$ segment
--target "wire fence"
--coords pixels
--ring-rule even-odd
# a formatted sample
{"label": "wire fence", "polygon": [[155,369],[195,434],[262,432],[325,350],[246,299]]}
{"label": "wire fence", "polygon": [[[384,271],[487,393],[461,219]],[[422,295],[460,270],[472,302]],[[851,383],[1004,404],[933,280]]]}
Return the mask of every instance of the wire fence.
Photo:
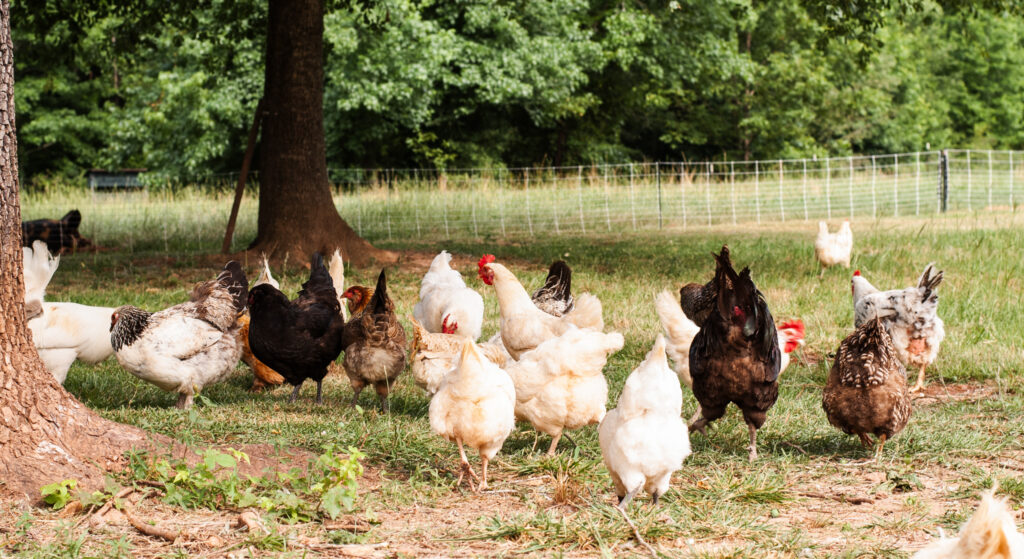
{"label": "wire fence", "polygon": [[[370,240],[432,237],[443,239],[585,234],[672,228],[688,229],[718,225],[930,215],[950,211],[1014,210],[1024,178],[1024,151],[946,150],[882,155],[786,160],[706,162],[657,162],[566,167],[491,169],[330,169],[338,211],[361,236]],[[236,174],[177,181],[200,185],[204,188],[161,188],[155,184],[144,190],[107,193],[86,191],[56,195],[28,194],[23,199],[24,218],[58,217],[73,206],[83,212],[82,234],[100,243],[165,252],[218,250],[231,202],[231,191]],[[242,202],[233,248],[240,249],[255,235],[257,203],[251,191]],[[258,177],[253,178],[250,191],[258,190]]]}

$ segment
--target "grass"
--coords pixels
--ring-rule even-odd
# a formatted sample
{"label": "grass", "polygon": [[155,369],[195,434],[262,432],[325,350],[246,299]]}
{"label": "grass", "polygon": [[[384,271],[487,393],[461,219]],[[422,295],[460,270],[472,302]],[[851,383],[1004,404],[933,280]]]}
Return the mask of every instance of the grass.
{"label": "grass", "polygon": [[[595,293],[603,300],[607,329],[623,332],[627,344],[606,366],[612,408],[630,371],[643,358],[660,328],[652,305],[655,292],[711,276],[710,252],[728,241],[738,265],[749,265],[776,318],[801,317],[807,326],[807,344],[782,377],[780,397],[759,437],[759,462],[746,463],[746,430],[733,410],[704,436],[691,436],[693,451],[657,509],[642,497],[629,513],[646,540],[668,557],[906,557],[938,532],[955,530],[975,506],[977,494],[997,480],[1016,508],[1024,504],[1024,487],[1017,481],[1024,466],[1022,372],[1024,317],[1020,312],[1024,263],[1015,247],[1024,246],[1024,222],[1018,213],[994,212],[921,219],[854,220],[855,265],[878,287],[911,285],[930,260],[945,271],[939,307],[948,332],[937,363],[930,369],[928,397],[917,400],[909,427],[887,445],[877,464],[856,440],[829,426],[820,407],[820,392],[834,351],[852,325],[848,270],[833,269],[820,281],[812,254],[814,223],[794,222],[738,227],[726,224],[706,228],[559,236],[374,238],[379,246],[409,252],[388,277],[402,321],[415,305],[425,256],[444,248],[457,254],[456,264],[486,301],[485,337],[496,331],[498,311],[493,291],[475,279],[475,261],[482,252],[493,252],[529,286],[539,285],[551,259],[565,258],[575,270],[574,291]],[[185,414],[173,408],[174,397],[134,378],[111,360],[96,366],[73,365],[66,389],[106,417],[174,437],[198,448],[263,443],[319,453],[324,445],[355,446],[367,455],[355,517],[369,526],[353,531],[324,522],[290,524],[268,514],[272,532],[263,536],[221,530],[218,537],[260,555],[331,554],[323,545],[388,542],[391,555],[644,555],[617,512],[593,426],[571,433],[554,459],[542,456],[549,439],[520,424],[506,442],[492,468],[495,492],[477,496],[454,486],[458,463],[456,447],[431,434],[427,420],[428,398],[406,375],[399,381],[389,414],[381,414],[371,393],[364,394],[359,410],[345,406],[351,394],[346,380],[332,375],[325,383],[325,406],[314,406],[309,385],[295,404],[287,404],[287,387],[263,394],[249,394],[250,374],[242,365],[232,379],[203,391],[207,402]],[[49,290],[49,299],[113,306],[130,303],[153,310],[183,301],[192,283],[212,276],[219,264],[216,256],[187,254],[191,246],[109,236],[102,242],[115,250],[65,256]],[[20,556],[101,555],[169,556],[217,549],[202,538],[173,545],[152,542],[129,529],[95,534],[41,510],[31,510],[27,528],[17,528],[19,512],[0,522],[0,554],[13,549]],[[163,215],[148,218],[157,232],[198,202],[220,208],[225,198],[166,199]],[[303,269],[274,270],[286,292],[294,294],[305,277]],[[152,514],[187,523],[197,512],[160,505]],[[372,283],[378,269],[349,270],[348,283]],[[692,395],[684,388],[684,417],[696,408]],[[842,500],[852,496],[870,497],[872,503],[855,505]],[[97,216],[97,230],[109,225]]]}

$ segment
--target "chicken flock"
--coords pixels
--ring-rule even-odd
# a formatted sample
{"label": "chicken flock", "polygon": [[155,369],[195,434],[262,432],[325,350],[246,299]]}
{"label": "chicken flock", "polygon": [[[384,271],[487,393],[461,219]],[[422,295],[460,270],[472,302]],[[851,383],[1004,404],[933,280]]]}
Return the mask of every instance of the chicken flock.
{"label": "chicken flock", "polygon": [[[611,356],[626,343],[620,332],[605,332],[601,301],[591,293],[572,294],[572,271],[563,260],[552,263],[545,283],[531,293],[507,266],[488,253],[476,264],[479,280],[493,288],[499,310],[499,332],[480,343],[485,314],[484,299],[451,265],[453,256],[444,250],[434,258],[424,277],[412,315],[410,343],[388,289],[386,271],[382,269],[374,286],[345,286],[343,257],[335,251],[328,268],[319,252],[311,257],[309,277],[293,301],[282,292],[265,257],[251,289],[238,262],[229,262],[215,279],[195,285],[187,302],[153,313],[128,305],[116,309],[44,301],[46,287],[60,264],[41,241],[24,250],[27,320],[43,362],[61,384],[75,358],[93,364],[113,355],[128,372],[178,396],[178,407],[188,407],[203,388],[231,376],[240,358],[254,371],[253,390],[289,383],[293,402],[307,378],[317,384],[316,403],[322,403],[322,381],[332,370],[341,370],[350,381],[355,406],[363,389],[372,385],[384,410],[388,409],[389,395],[408,363],[414,382],[430,396],[429,423],[433,432],[458,446],[461,467],[459,484],[468,473],[471,488],[486,489],[488,467],[519,420],[550,436],[549,454],[555,453],[563,433],[597,424],[601,451],[622,509],[643,489],[657,503],[690,451],[690,437],[724,415],[730,403],[738,407],[749,432],[748,460],[757,460],[757,435],[779,397],[779,382],[793,352],[804,344],[805,326],[798,318],[777,323],[748,266],[737,272],[727,245],[714,255],[711,280],[682,286],[677,299],[669,290],[655,294],[653,302],[661,327],[648,354],[629,375],[615,408],[607,411],[609,388],[603,371]],[[880,292],[857,269],[851,283],[855,328],[840,344],[823,390],[822,406],[829,423],[881,452],[884,443],[905,428],[912,414],[911,393],[923,386],[925,368],[935,361],[945,331],[936,309],[943,273],[929,263],[915,286]],[[853,240],[848,221],[834,234],[822,223],[813,249],[823,271],[836,264],[850,265]],[[690,389],[700,407],[688,423],[681,418],[683,394],[680,383]],[[483,467],[480,477],[469,466],[465,446],[478,453]],[[908,366],[918,369],[917,383],[908,389]]]}

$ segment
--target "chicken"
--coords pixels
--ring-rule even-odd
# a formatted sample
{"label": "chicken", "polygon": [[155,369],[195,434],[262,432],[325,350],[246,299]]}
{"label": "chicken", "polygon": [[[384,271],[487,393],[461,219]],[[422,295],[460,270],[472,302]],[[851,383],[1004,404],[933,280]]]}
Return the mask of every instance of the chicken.
{"label": "chicken", "polygon": [[48,219],[42,219],[22,222],[21,226],[22,232],[22,242],[24,246],[32,246],[37,241],[43,241],[51,252],[60,253],[65,249],[76,250],[81,247],[86,247],[91,245],[90,241],[81,236],[78,230],[82,219],[81,213],[75,208],[66,214],[60,220]]}
{"label": "chicken", "polygon": [[938,295],[936,290],[943,278],[943,271],[935,272],[934,264],[930,263],[926,267],[915,287],[880,292],[861,275],[859,270],[855,271],[851,287],[855,312],[855,327],[875,317],[880,317],[889,334],[901,362],[908,367],[915,366],[919,370],[917,381],[911,392],[916,392],[923,387],[925,370],[936,358],[942,341],[945,335],[943,320],[937,316]]}
{"label": "chicken", "polygon": [[466,285],[460,273],[450,267],[452,257],[447,251],[443,251],[434,258],[428,271],[423,277],[419,294],[420,300],[414,307],[413,316],[430,332],[463,335],[475,341],[480,337],[483,320],[484,308],[483,300],[480,294]]}
{"label": "chicken", "polygon": [[[687,318],[700,327],[715,307],[717,298],[718,286],[716,282],[719,277],[719,271],[723,266],[732,267],[730,254],[727,246],[723,246],[720,254],[716,255],[712,253],[716,260],[716,275],[706,284],[689,283],[680,288],[680,305]],[[727,275],[723,275],[722,279],[728,288],[730,280]]]}
{"label": "chicken", "polygon": [[[284,377],[255,357],[252,353],[249,343],[249,334],[250,316],[248,310],[238,315],[239,329],[238,333],[240,342],[244,345],[241,359],[254,373],[253,383],[249,390],[257,393],[267,387],[282,385],[285,381]],[[264,284],[268,284],[277,289],[281,288],[278,281],[273,278],[266,255],[261,255],[262,269],[253,287]]]}
{"label": "chicken", "polygon": [[289,401],[294,402],[305,379],[311,379],[317,383],[317,403],[322,404],[322,381],[327,373],[327,367],[340,355],[345,324],[331,278],[319,253],[315,253],[312,259],[309,277],[294,301],[289,301],[283,293],[269,284],[255,286],[249,294],[249,309],[251,320],[249,332],[250,346],[255,357],[282,375],[294,388]]}
{"label": "chicken", "polygon": [[345,290],[344,285],[345,281],[344,268],[344,262],[339,250],[335,249],[329,265],[329,274],[331,277],[333,285],[338,296],[339,306],[343,319],[348,321],[348,315],[345,303],[342,296]]}
{"label": "chicken", "polygon": [[572,271],[565,261],[559,260],[551,264],[545,284],[531,295],[531,299],[538,308],[556,317],[560,317],[572,311],[574,307],[574,300],[571,290],[571,281]]}
{"label": "chicken", "polygon": [[429,420],[431,428],[435,433],[459,446],[461,468],[457,484],[461,484],[465,472],[469,473],[471,478],[478,479],[468,462],[463,446],[467,445],[478,452],[482,463],[482,477],[479,490],[487,489],[487,470],[489,461],[495,456],[514,427],[515,390],[511,378],[496,365],[482,357],[471,340],[462,337],[462,348],[459,361],[455,369],[443,379],[429,406]]}
{"label": "chicken", "polygon": [[362,312],[372,298],[373,294],[373,290],[364,286],[356,285],[345,290],[339,298],[345,301],[345,305],[348,310],[349,320]]}
{"label": "chicken", "polygon": [[232,373],[241,355],[242,347],[237,338],[237,314],[244,308],[247,283],[239,262],[230,261],[217,279],[199,284],[192,291],[189,301],[152,314],[129,304],[116,308],[110,319],[110,340],[119,364],[134,375],[166,391],[179,393],[177,407],[188,409],[192,404],[194,395],[207,386],[222,381]]}
{"label": "chicken", "polygon": [[778,398],[778,378],[781,368],[781,353],[778,342],[778,333],[766,302],[751,279],[749,267],[737,274],[728,260],[726,246],[721,253],[716,255],[717,267],[713,282],[716,287],[715,308],[704,321],[690,348],[690,373],[693,380],[693,392],[700,406],[701,418],[689,426],[691,431],[704,432],[706,425],[724,415],[726,407],[731,401],[740,408],[749,431],[749,460],[754,461],[757,457],[756,440],[757,430],[766,422],[766,414]]}
{"label": "chicken", "polygon": [[560,336],[544,341],[533,350],[523,353],[518,361],[505,367],[505,371],[512,379],[516,397],[515,414],[517,419],[528,421],[535,429],[553,437],[547,455],[553,455],[564,430],[572,430],[600,422],[605,415],[608,387],[603,371],[609,355],[623,347],[624,337],[616,332],[607,334],[597,331],[572,328]]}
{"label": "chicken", "polygon": [[820,220],[818,233],[814,245],[815,256],[821,266],[821,271],[819,277],[823,277],[827,268],[841,264],[849,269],[853,240],[849,221],[844,221],[837,233],[830,233],[826,222]]}
{"label": "chicken", "polygon": [[354,392],[352,406],[357,405],[359,394],[367,384],[372,384],[385,411],[389,408],[387,396],[398,376],[404,369],[406,362],[406,339],[404,329],[399,322],[394,310],[394,303],[387,294],[386,273],[382,268],[372,297],[362,312],[352,317],[345,325],[342,346],[345,351],[343,366]]}
{"label": "chicken", "polygon": [[[410,354],[411,372],[416,384],[430,395],[435,394],[444,376],[455,367],[461,351],[464,337],[451,334],[428,332],[415,318],[410,316],[414,331]],[[506,364],[508,357],[499,339],[496,343],[489,341],[477,346],[481,354],[490,361],[502,367]]]}
{"label": "chicken", "polygon": [[35,241],[32,248],[23,247],[26,295],[26,312],[27,324],[32,333],[33,342],[44,365],[59,383],[63,384],[73,362],[77,359],[90,364],[100,363],[113,354],[108,328],[114,309],[109,307],[96,307],[67,302],[45,302],[45,291],[59,264],[59,257],[52,257],[43,241]]}
{"label": "chicken", "polygon": [[[687,386],[692,388],[692,381],[689,371],[689,349],[693,339],[699,330],[699,326],[687,318],[680,305],[676,303],[671,293],[666,290],[656,295],[656,309],[666,337],[666,351],[673,364],[673,369],[679,377]],[[778,338],[782,352],[780,372],[784,372],[790,361],[790,353],[804,344],[805,327],[800,318],[785,322],[778,329]]]}
{"label": "chicken", "polygon": [[1024,536],[1017,531],[1014,514],[1009,510],[1005,499],[994,499],[994,488],[984,494],[978,507],[974,514],[961,529],[957,537],[948,539],[940,535],[940,540],[915,553],[912,559],[1024,559]]}
{"label": "chicken", "polygon": [[891,438],[906,426],[912,411],[905,375],[905,368],[899,360],[889,335],[878,318],[863,324],[841,342],[823,392],[822,406],[830,423],[847,434],[857,435],[866,448],[872,445],[869,435],[877,436],[876,459],[880,454],[887,439]]}
{"label": "chicken", "polygon": [[599,331],[603,329],[602,309],[600,301],[592,295],[585,293],[578,298],[573,311],[561,317],[554,317],[537,308],[524,288],[511,271],[494,261],[493,255],[485,255],[478,264],[480,277],[484,283],[494,286],[498,299],[500,310],[500,329],[504,346],[513,359],[519,359],[523,353],[535,348],[546,340],[562,335],[573,327],[590,328]]}
{"label": "chicken", "polygon": [[625,510],[631,500],[643,488],[652,496],[655,505],[668,489],[672,474],[680,468],[684,459],[691,453],[687,428],[681,417],[682,393],[676,377],[668,367],[666,356],[666,340],[659,334],[652,349],[627,379],[616,408],[606,414],[599,428],[599,441],[604,462],[612,478],[620,509]]}

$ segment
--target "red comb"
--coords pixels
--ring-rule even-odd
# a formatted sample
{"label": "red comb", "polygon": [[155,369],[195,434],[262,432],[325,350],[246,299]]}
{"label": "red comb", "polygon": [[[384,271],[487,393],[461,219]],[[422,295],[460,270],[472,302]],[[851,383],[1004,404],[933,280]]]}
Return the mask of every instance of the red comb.
{"label": "red comb", "polygon": [[782,323],[778,330],[786,332],[786,340],[783,349],[784,353],[790,353],[796,349],[804,338],[805,332],[805,328],[803,323],[799,318]]}
{"label": "red comb", "polygon": [[861,276],[861,273],[859,269],[854,271],[854,276]]}
{"label": "red comb", "polygon": [[478,268],[481,269],[486,265],[495,261],[496,257],[492,254],[484,254],[481,258],[478,263]]}

